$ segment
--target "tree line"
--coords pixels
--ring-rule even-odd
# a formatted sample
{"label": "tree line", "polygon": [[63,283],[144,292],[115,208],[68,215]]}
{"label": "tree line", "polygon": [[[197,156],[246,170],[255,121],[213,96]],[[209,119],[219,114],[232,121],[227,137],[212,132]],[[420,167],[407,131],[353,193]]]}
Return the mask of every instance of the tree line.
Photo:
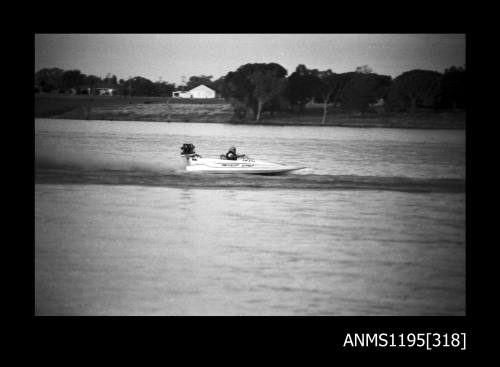
{"label": "tree line", "polygon": [[441,72],[417,69],[405,72],[393,79],[391,76],[377,74],[367,65],[362,66],[351,72],[335,73],[330,70],[309,69],[303,64],[298,65],[295,71],[287,78],[287,71],[281,65],[274,63],[243,64],[237,70],[229,72],[219,82],[220,93],[234,106],[236,119],[244,119],[251,112],[255,121],[259,121],[264,110],[272,114],[276,111],[283,110],[302,112],[307,104],[314,101],[323,104],[323,124],[326,119],[329,105],[344,111],[366,113],[374,110],[375,104],[383,105],[385,111],[404,111],[415,112],[419,108],[436,109],[465,108],[465,69],[461,67],[452,67]]}
{"label": "tree line", "polygon": [[35,74],[35,92],[43,92],[48,93],[53,92],[68,93],[73,90],[78,94],[87,94],[89,89],[93,95],[96,88],[112,88],[116,90],[116,94],[126,96],[148,96],[171,97],[174,90],[189,90],[203,84],[214,89],[218,89],[218,82],[212,80],[213,76],[209,75],[191,76],[185,85],[176,86],[176,83],[170,83],[160,80],[154,82],[146,78],[139,76],[133,77],[126,79],[117,79],[116,75],[109,73],[103,78],[93,75],[87,75],[76,69],[72,70],[65,70],[56,67],[39,69]]}
{"label": "tree line", "polygon": [[248,63],[216,80],[210,75],[191,76],[185,85],[178,86],[161,80],[154,82],[146,78],[138,76],[124,80],[110,74],[103,78],[93,75],[85,75],[79,70],[64,70],[57,68],[42,69],[35,73],[35,83],[41,91],[50,92],[54,90],[65,91],[83,86],[91,90],[100,87],[115,88],[118,95],[143,96],[159,96],[170,97],[175,89],[188,90],[203,84],[213,89],[234,107],[234,119],[243,120],[250,116],[258,122],[265,111],[273,115],[277,111],[301,113],[310,102],[322,103],[324,123],[330,106],[344,111],[366,113],[373,111],[375,105],[383,105],[384,110],[400,112],[405,111],[414,112],[421,108],[437,110],[454,108],[465,109],[465,68],[453,66],[441,73],[434,71],[416,69],[405,72],[393,79],[391,76],[377,74],[368,65],[360,66],[351,72],[337,73],[327,70],[308,69],[304,64],[298,65],[293,73],[288,76],[287,69],[276,63]]}
{"label": "tree line", "polygon": [[154,82],[146,78],[139,76],[127,79],[117,79],[116,76],[109,73],[103,78],[93,75],[87,75],[78,70],[64,70],[55,68],[44,68],[35,73],[35,91],[48,93],[56,91],[60,93],[67,93],[73,90],[78,94],[87,94],[89,89],[91,94],[95,94],[95,88],[112,88],[116,90],[118,95],[143,96],[171,96],[176,87],[175,84],[166,82],[161,80]]}

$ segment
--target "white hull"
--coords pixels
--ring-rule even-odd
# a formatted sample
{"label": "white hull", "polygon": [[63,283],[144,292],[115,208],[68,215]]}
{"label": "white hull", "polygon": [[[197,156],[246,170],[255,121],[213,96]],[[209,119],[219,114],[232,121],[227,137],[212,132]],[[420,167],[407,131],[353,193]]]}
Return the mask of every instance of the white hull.
{"label": "white hull", "polygon": [[262,174],[271,173],[282,173],[301,169],[305,167],[298,167],[286,166],[279,164],[245,158],[236,160],[229,160],[213,158],[190,157],[192,156],[181,155],[186,165],[186,170],[189,172],[196,172],[219,173],[223,174],[232,173]]}

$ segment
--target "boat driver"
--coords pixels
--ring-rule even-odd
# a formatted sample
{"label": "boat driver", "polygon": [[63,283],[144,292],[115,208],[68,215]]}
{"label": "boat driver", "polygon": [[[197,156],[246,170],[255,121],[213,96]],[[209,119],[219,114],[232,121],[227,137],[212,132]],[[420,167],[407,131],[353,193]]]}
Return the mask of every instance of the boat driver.
{"label": "boat driver", "polygon": [[226,159],[229,160],[237,160],[237,158],[245,157],[245,155],[240,155],[236,154],[236,147],[232,146],[226,154]]}

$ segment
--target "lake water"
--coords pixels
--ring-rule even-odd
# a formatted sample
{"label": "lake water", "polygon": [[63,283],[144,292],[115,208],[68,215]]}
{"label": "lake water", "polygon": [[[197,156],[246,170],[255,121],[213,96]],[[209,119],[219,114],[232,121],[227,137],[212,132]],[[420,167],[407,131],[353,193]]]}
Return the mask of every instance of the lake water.
{"label": "lake water", "polygon": [[[221,124],[167,123],[35,119],[35,307],[37,315],[465,315],[465,130],[435,130],[285,126],[257,126]],[[179,156],[182,143],[193,143],[201,156],[219,156],[232,145],[253,158],[307,167],[303,170],[276,176],[186,174]]]}

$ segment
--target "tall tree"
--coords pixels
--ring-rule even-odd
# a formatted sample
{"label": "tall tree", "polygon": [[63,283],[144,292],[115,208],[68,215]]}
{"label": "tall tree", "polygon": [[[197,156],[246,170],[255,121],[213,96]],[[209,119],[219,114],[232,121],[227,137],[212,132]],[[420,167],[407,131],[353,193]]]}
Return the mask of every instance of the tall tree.
{"label": "tall tree", "polygon": [[281,94],[284,89],[285,85],[285,81],[276,74],[274,70],[263,70],[261,71],[257,71],[249,76],[250,81],[254,84],[254,92],[253,94],[257,101],[257,114],[255,119],[257,122],[260,121],[262,110],[265,104],[276,98]]}
{"label": "tall tree", "polygon": [[369,108],[369,106],[385,96],[386,93],[391,84],[392,80],[390,76],[381,75],[373,73],[356,72],[347,82],[344,87],[341,97],[342,103],[342,107],[349,110],[354,110],[362,112],[366,112]]}
{"label": "tall tree", "polygon": [[152,96],[154,93],[154,83],[150,80],[146,78],[138,76],[135,77],[129,80],[130,89],[131,95],[136,96]]}
{"label": "tall tree", "polygon": [[330,69],[318,72],[318,77],[320,81],[318,91],[319,95],[323,101],[323,111],[322,124],[325,124],[326,120],[327,112],[327,107],[331,100],[333,95],[339,88],[339,81],[338,74],[333,73]]}
{"label": "tall tree", "polygon": [[222,88],[224,81],[225,76],[221,76],[221,77],[217,79],[213,82],[212,87],[217,93],[221,93],[222,92]]}
{"label": "tall tree", "polygon": [[61,77],[63,86],[67,89],[75,87],[83,83],[85,79],[86,75],[81,73],[81,72],[82,71],[74,69],[76,70],[72,70],[64,71]]}
{"label": "tall tree", "polygon": [[295,106],[298,106],[300,111],[302,111],[305,105],[311,101],[317,93],[317,92],[320,87],[320,80],[317,74],[317,70],[309,70],[305,65],[301,64],[296,67],[295,72],[290,75],[287,80],[288,80],[287,87],[284,93],[290,104],[292,111]]}
{"label": "tall tree", "polygon": [[230,102],[234,110],[234,116],[240,120],[246,117],[247,111],[254,108],[255,99],[253,97],[253,90],[252,85],[243,73],[236,71],[231,71],[222,79],[220,87],[220,92],[225,99]]}
{"label": "tall tree", "polygon": [[390,109],[405,109],[415,113],[417,106],[430,107],[436,107],[439,95],[440,95],[441,79],[442,74],[438,72],[434,71],[416,69],[403,73],[395,78],[393,83],[388,92],[388,104]]}
{"label": "tall tree", "polygon": [[350,72],[339,74],[334,73],[329,69],[327,70],[318,72],[318,76],[321,82],[318,91],[318,96],[322,99],[324,107],[323,112],[322,124],[325,124],[326,121],[328,104],[333,102],[334,105],[339,102],[345,87],[349,82],[356,74],[355,72]]}
{"label": "tall tree", "polygon": [[458,108],[465,108],[465,101],[466,103],[465,94],[466,83],[465,70],[463,67],[458,67],[453,66],[452,68],[446,69],[443,75],[441,82],[441,106],[445,107]]}
{"label": "tall tree", "polygon": [[287,72],[281,65],[274,63],[256,63],[241,65],[236,71],[228,73],[224,78],[221,87],[222,96],[231,103],[235,109],[235,114],[240,118],[246,116],[246,112],[249,108],[253,111],[255,120],[259,121],[266,103],[271,103],[283,90],[285,85],[284,80],[286,76]]}
{"label": "tall tree", "polygon": [[175,91],[175,84],[159,80],[159,81],[155,82],[154,85],[154,90],[153,95],[158,96],[168,97],[172,96],[172,92]]}
{"label": "tall tree", "polygon": [[53,68],[45,68],[41,69],[35,73],[35,83],[39,85],[44,92],[50,92],[51,90],[63,88],[62,77],[64,70],[55,67]]}

